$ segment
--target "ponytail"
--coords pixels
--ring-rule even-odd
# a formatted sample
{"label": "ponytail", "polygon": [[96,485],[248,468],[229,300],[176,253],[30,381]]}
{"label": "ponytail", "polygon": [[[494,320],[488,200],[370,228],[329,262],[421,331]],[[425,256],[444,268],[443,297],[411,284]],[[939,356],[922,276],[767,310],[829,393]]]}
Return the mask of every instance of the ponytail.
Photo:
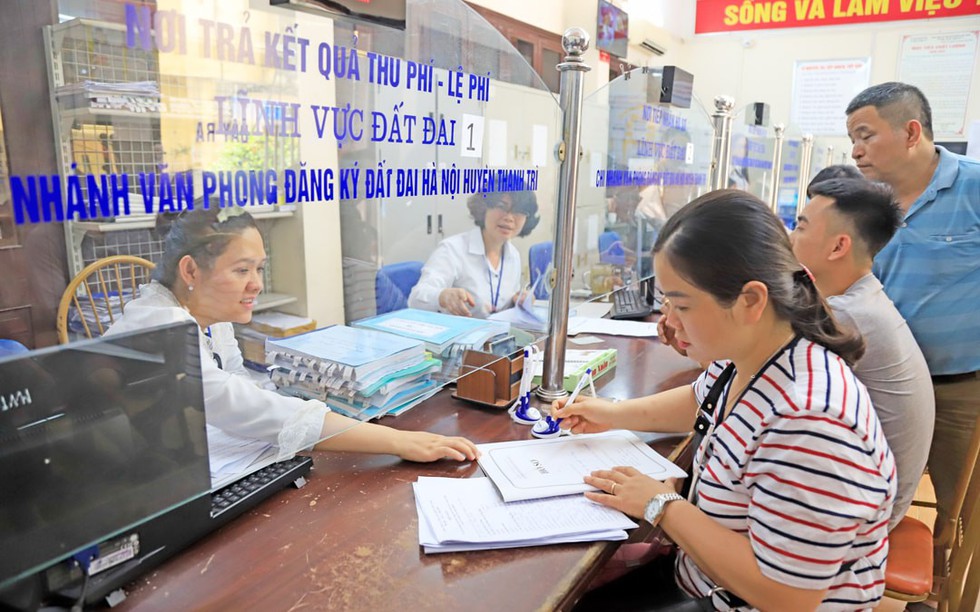
{"label": "ponytail", "polygon": [[793,273],[793,299],[787,304],[775,301],[773,303],[776,314],[787,319],[796,333],[836,353],[849,365],[853,365],[863,356],[865,349],[864,339],[857,331],[843,327],[838,323],[825,299],[820,295],[815,285],[810,272],[805,267]]}

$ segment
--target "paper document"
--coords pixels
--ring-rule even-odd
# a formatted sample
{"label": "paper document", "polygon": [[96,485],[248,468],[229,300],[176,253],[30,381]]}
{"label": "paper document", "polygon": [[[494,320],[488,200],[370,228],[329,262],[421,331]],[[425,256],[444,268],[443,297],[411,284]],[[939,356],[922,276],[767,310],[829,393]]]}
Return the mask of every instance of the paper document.
{"label": "paper document", "polygon": [[658,335],[656,323],[598,318],[577,317],[569,317],[567,334],[571,336],[584,332],[613,335],[640,337],[654,337]]}
{"label": "paper document", "polygon": [[618,466],[630,466],[649,476],[661,480],[686,477],[685,472],[649,447],[632,432],[618,430],[597,434],[588,434],[541,440],[535,439],[476,445],[481,453],[478,463],[496,486],[505,501],[526,500],[574,494],[596,489],[583,482],[583,478],[595,470],[608,469]]}
{"label": "paper document", "polygon": [[467,550],[541,545],[562,542],[625,539],[624,529],[635,528],[637,524],[622,513],[592,502],[580,495],[512,503],[504,503],[488,478],[472,478],[466,479],[421,477],[413,485],[419,519],[419,543],[429,551]]}
{"label": "paper document", "polygon": [[612,308],[613,304],[610,302],[604,302],[592,301],[574,305],[570,307],[569,316],[575,317],[592,318],[603,318]]}

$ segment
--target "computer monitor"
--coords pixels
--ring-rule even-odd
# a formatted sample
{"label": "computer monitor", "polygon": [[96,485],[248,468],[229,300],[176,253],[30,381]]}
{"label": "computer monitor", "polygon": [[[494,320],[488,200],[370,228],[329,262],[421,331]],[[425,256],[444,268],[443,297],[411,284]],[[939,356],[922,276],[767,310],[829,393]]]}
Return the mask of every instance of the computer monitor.
{"label": "computer monitor", "polygon": [[112,552],[104,549],[105,542],[154,517],[209,494],[210,482],[199,347],[195,323],[180,323],[14,355],[0,359],[0,551],[0,591],[65,559],[73,558],[94,574],[143,552],[134,536],[119,537]]}

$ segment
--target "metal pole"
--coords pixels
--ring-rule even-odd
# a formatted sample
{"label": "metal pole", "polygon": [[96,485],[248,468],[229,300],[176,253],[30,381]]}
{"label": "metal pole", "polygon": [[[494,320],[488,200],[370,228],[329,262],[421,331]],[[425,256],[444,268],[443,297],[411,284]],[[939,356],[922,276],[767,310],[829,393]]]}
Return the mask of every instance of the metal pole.
{"label": "metal pole", "polygon": [[729,172],[731,141],[731,129],[735,100],[732,96],[719,95],[714,99],[715,111],[712,115],[714,130],[714,138],[712,144],[712,167],[711,183],[712,189],[722,189],[726,187]]}
{"label": "metal pole", "polygon": [[807,200],[807,188],[810,178],[812,151],[814,138],[812,134],[804,134],[801,139],[801,150],[798,191],[797,208],[797,216],[799,216]]}
{"label": "metal pole", "polygon": [[565,31],[561,41],[567,57],[557,67],[561,74],[560,87],[560,106],[563,112],[563,134],[558,153],[561,162],[558,191],[553,268],[553,290],[551,296],[548,335],[545,345],[541,386],[535,392],[542,400],[551,401],[568,395],[563,386],[565,353],[571,280],[578,169],[580,158],[580,136],[584,73],[591,69],[580,56],[588,49],[590,38],[588,33],[584,28],[572,27]]}
{"label": "metal pole", "polygon": [[779,212],[778,207],[778,195],[782,166],[782,152],[784,141],[785,125],[781,124],[774,125],[775,139],[773,166],[770,187],[770,204],[774,213],[778,216]]}

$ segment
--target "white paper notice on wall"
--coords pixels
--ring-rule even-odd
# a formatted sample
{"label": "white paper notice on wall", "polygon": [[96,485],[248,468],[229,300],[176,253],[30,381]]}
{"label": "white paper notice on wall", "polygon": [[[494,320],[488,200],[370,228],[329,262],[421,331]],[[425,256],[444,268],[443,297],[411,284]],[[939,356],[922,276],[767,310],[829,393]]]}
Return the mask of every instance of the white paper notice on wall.
{"label": "white paper notice on wall", "polygon": [[973,120],[969,126],[967,136],[967,146],[966,155],[969,157],[980,160],[980,120]]}
{"label": "white paper notice on wall", "polygon": [[918,35],[907,35],[903,37],[899,71],[899,81],[918,86],[929,100],[932,112],[932,125],[935,136],[960,137],[965,135],[967,124],[967,108],[980,32],[966,31]]}
{"label": "white paper notice on wall", "polygon": [[496,120],[490,119],[487,125],[488,129],[487,132],[488,148],[487,165],[495,167],[503,167],[507,165],[507,122],[502,120]]}
{"label": "white paper notice on wall", "polygon": [[481,157],[483,152],[484,124],[484,117],[477,115],[463,114],[460,138],[460,153],[461,157]]}
{"label": "white paper notice on wall", "polygon": [[795,61],[790,122],[804,133],[832,136],[846,136],[845,109],[852,98],[870,85],[871,58],[850,58],[846,59]]}
{"label": "white paper notice on wall", "polygon": [[532,164],[536,167],[540,168],[547,165],[548,155],[548,130],[546,125],[539,124],[535,124],[532,129]]}

